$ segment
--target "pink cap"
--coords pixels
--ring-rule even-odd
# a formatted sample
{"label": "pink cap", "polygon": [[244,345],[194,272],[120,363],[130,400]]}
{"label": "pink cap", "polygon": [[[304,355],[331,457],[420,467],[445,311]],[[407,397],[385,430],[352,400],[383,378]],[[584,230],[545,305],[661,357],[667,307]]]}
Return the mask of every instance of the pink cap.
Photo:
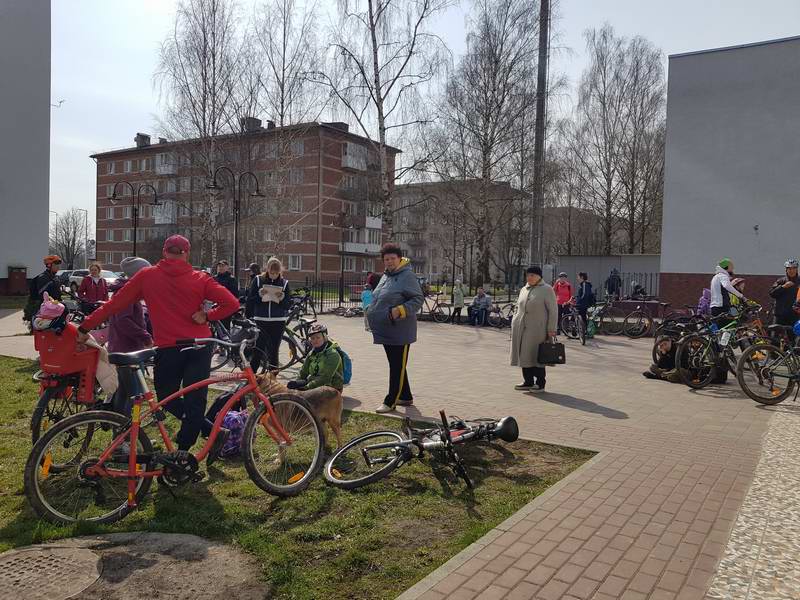
{"label": "pink cap", "polygon": [[182,253],[187,253],[190,251],[191,247],[189,240],[182,236],[175,234],[166,239],[163,246],[163,252],[166,253],[170,250],[177,250]]}

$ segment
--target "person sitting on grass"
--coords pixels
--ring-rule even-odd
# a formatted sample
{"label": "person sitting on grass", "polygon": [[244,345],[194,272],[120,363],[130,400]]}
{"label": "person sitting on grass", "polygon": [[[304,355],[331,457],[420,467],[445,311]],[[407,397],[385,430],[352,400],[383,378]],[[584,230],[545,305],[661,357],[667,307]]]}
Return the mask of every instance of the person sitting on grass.
{"label": "person sitting on grass", "polygon": [[309,329],[309,340],[313,349],[306,359],[301,370],[298,379],[287,382],[288,389],[307,390],[323,386],[330,386],[342,392],[344,386],[343,361],[336,344],[328,338],[328,329],[323,323],[313,323]]}
{"label": "person sitting on grass", "polygon": [[673,383],[680,383],[681,379],[677,369],[675,361],[676,353],[676,345],[670,338],[665,338],[657,342],[657,348],[658,362],[650,366],[649,370],[642,373],[646,378],[667,381]]}

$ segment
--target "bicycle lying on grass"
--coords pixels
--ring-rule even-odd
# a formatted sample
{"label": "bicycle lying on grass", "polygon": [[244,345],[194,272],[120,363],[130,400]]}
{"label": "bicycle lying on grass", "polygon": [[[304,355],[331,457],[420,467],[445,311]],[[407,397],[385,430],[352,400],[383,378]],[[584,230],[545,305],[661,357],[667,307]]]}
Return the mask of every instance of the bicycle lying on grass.
{"label": "bicycle lying on grass", "polygon": [[[132,403],[131,418],[109,411],[87,411],[63,419],[45,433],[34,446],[25,465],[24,488],[29,502],[39,516],[56,523],[84,521],[110,523],[120,520],[137,507],[149,490],[154,478],[169,488],[199,481],[205,476],[199,471],[199,463],[208,456],[219,433],[225,415],[247,394],[252,394],[253,407],[245,426],[242,441],[242,457],[249,476],[260,489],[277,496],[293,496],[305,489],[316,475],[323,459],[323,435],[319,420],[304,399],[296,395],[280,394],[269,397],[260,391],[254,371],[248,366],[242,372],[217,375],[183,388],[158,403],[148,387],[144,374],[145,364],[155,359],[155,350],[148,349],[136,353],[109,353],[109,360],[123,372]],[[219,383],[242,383],[217,414],[209,438],[197,454],[175,449],[165,425],[165,405],[189,392]],[[241,364],[248,365],[244,350],[254,345],[258,329],[250,326],[241,342],[232,343],[210,338],[179,340],[178,345],[190,349],[202,344],[216,343],[239,348]],[[154,448],[152,440],[160,435],[164,448]]]}
{"label": "bicycle lying on grass", "polygon": [[489,442],[499,439],[510,443],[518,440],[519,430],[514,417],[505,417],[499,420],[481,419],[466,421],[456,418],[449,421],[443,409],[440,413],[441,424],[428,429],[413,429],[408,418],[404,420],[405,437],[396,431],[376,431],[358,436],[337,450],[327,462],[324,468],[324,475],[327,481],[336,487],[344,489],[355,489],[383,479],[399,467],[415,458],[422,459],[426,451],[450,464],[456,475],[464,480],[468,488],[472,488],[473,484],[462,460],[455,450],[456,446],[483,441]]}

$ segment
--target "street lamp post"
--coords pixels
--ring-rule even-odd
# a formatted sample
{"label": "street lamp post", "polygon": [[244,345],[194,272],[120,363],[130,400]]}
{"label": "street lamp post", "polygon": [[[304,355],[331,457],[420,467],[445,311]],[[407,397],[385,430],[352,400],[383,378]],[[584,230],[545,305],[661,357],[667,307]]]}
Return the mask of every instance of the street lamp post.
{"label": "street lamp post", "polygon": [[117,201],[117,186],[122,185],[127,185],[131,191],[132,215],[133,239],[133,255],[137,256],[137,238],[138,224],[142,190],[149,189],[153,195],[153,201],[149,204],[153,206],[159,206],[158,195],[156,189],[151,184],[147,183],[141,184],[136,189],[128,180],[115,183],[109,200],[115,205]]}
{"label": "street lamp post", "polygon": [[88,210],[86,209],[77,208],[77,210],[85,213],[85,225],[84,232],[85,236],[84,243],[84,269],[88,269]]}
{"label": "street lamp post", "polygon": [[254,181],[256,190],[250,197],[265,197],[260,191],[257,175],[250,171],[241,172],[238,176],[228,167],[223,165],[217,168],[213,173],[211,183],[205,187],[210,190],[219,190],[223,188],[217,182],[217,176],[221,171],[225,171],[230,177],[233,185],[233,203],[234,223],[233,256],[233,264],[235,276],[238,282],[239,278],[238,257],[239,253],[238,234],[240,215],[240,209],[243,177],[248,176]]}

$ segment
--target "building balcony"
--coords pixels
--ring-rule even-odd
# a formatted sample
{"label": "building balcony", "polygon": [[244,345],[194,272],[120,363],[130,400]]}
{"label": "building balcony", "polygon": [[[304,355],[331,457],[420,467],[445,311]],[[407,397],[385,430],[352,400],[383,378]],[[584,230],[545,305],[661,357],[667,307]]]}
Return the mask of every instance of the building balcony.
{"label": "building balcony", "polygon": [[166,163],[162,164],[157,164],[155,170],[157,175],[177,175],[178,169],[178,165],[173,163]]}
{"label": "building balcony", "polygon": [[351,254],[376,255],[380,253],[380,244],[357,242],[340,242],[340,253]]}

